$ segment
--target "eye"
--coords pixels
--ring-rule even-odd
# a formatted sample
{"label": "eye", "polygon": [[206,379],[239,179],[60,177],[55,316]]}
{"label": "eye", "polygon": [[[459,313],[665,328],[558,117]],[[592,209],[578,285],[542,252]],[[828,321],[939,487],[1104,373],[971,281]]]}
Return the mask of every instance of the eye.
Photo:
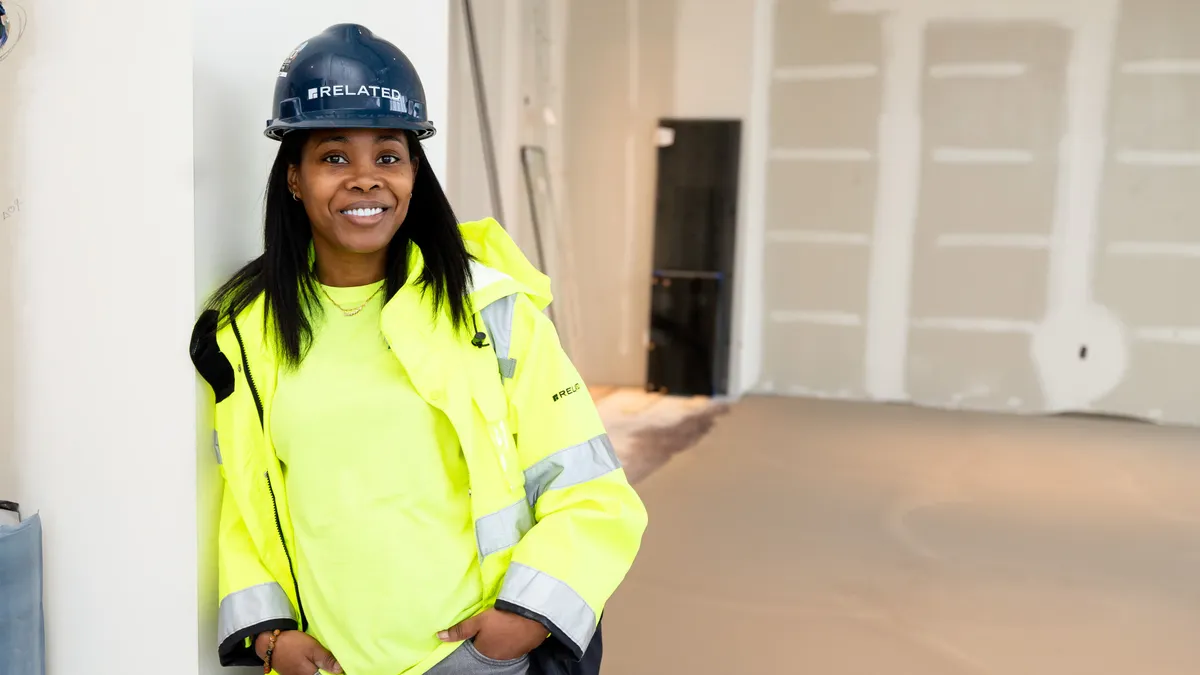
{"label": "eye", "polygon": [[323,158],[323,162],[334,164],[349,164],[348,160],[342,155],[334,154]]}
{"label": "eye", "polygon": [[380,157],[378,161],[379,163],[387,165],[399,164],[404,160],[397,155],[391,154],[385,154]]}

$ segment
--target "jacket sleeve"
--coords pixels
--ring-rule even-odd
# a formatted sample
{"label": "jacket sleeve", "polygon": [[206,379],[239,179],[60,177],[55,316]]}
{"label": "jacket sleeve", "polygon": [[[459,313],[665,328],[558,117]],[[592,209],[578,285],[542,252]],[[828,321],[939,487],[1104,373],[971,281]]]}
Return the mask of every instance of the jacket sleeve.
{"label": "jacket sleeve", "polygon": [[[218,615],[218,652],[222,666],[263,665],[253,648],[253,640],[260,632],[297,629],[290,599],[261,562],[255,545],[227,482],[225,472],[222,466],[222,501],[217,535],[219,604]],[[233,367],[221,351],[216,340],[217,314],[212,311],[205,311],[194,327],[189,348],[191,359],[198,373],[214,391],[214,405],[219,405],[232,394],[236,385]],[[213,439],[218,464],[222,462],[217,429]]]}
{"label": "jacket sleeve", "polygon": [[219,662],[224,666],[250,665],[261,667],[262,663],[253,648],[253,640],[259,633],[276,630],[298,630],[289,598],[280,584],[275,581],[263,565],[230,491],[226,489],[222,500],[218,544],[218,583],[220,598],[218,615]]}
{"label": "jacket sleeve", "polygon": [[506,381],[512,420],[529,502],[533,505],[535,524],[514,549],[511,564],[501,587],[496,607],[544,623],[554,639],[577,659],[581,658],[594,633],[605,604],[627,574],[638,551],[647,522],[647,511],[625,476],[596,409],[578,373],[562,349],[552,322],[526,297],[519,293],[513,303],[509,357],[515,361],[512,377]]}

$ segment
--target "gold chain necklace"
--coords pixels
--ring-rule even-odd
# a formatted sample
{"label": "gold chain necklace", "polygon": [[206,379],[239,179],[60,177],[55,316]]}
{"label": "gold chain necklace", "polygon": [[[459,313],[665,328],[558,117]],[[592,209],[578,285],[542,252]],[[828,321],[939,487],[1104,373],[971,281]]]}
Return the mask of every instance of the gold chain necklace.
{"label": "gold chain necklace", "polygon": [[381,284],[366,300],[356,307],[348,309],[340,305],[337,301],[332,298],[323,285],[320,285],[321,291],[329,300],[336,307],[347,317],[351,317],[361,312],[373,298],[382,291],[385,284]]}

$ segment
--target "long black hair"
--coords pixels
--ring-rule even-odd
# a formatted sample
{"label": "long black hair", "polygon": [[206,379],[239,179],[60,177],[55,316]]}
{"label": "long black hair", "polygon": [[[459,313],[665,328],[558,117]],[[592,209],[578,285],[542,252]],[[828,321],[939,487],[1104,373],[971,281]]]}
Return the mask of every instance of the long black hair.
{"label": "long black hair", "polygon": [[[272,326],[279,354],[288,366],[298,366],[313,338],[312,315],[320,310],[317,283],[310,261],[311,225],[302,203],[293,199],[288,184],[288,168],[300,163],[307,132],[291,132],[283,138],[268,179],[265,202],[264,253],[241,268],[213,294],[206,305],[220,313],[222,326],[245,310],[258,296],[265,295],[264,331]],[[414,133],[405,131],[407,147],[417,167],[412,196],[405,220],[388,246],[384,295],[389,300],[408,279],[408,247],[410,243],[420,248],[425,265],[418,280],[423,292],[431,293],[435,317],[447,305],[454,328],[461,328],[469,318],[470,259],[455,214]]]}

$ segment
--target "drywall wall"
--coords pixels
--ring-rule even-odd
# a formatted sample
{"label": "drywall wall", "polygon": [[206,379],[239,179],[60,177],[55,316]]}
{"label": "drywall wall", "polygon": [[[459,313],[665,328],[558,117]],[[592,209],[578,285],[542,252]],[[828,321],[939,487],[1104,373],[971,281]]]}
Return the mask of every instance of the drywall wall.
{"label": "drywall wall", "polygon": [[195,384],[186,348],[194,307],[193,277],[191,7],[169,2],[56,0],[3,0],[8,13],[22,16],[22,34],[0,49],[0,200],[3,214],[19,200],[21,207],[0,221],[8,281],[1,289],[13,323],[0,329],[11,334],[12,384],[12,417],[2,433],[12,435],[4,465],[11,470],[8,493],[43,519],[46,623],[49,673],[196,673],[198,619],[196,593]]}
{"label": "drywall wall", "polygon": [[[491,127],[500,197],[498,214],[488,174],[481,111],[472,74],[463,1],[451,2],[451,116],[448,137],[450,196],[460,220],[497,217],[533,262],[553,280],[554,302],[550,312],[568,355],[582,333],[577,277],[566,272],[574,268],[574,249],[569,228],[562,227],[564,186],[562,117],[568,0],[472,0],[487,117]],[[539,223],[534,222],[529,193],[531,185],[539,196]],[[536,151],[545,164],[532,163],[527,173],[524,149]]]}
{"label": "drywall wall", "polygon": [[675,0],[626,0],[622,2],[572,3],[568,17],[563,112],[564,138],[564,226],[569,228],[576,253],[573,274],[585,313],[582,323],[585,328],[572,353],[585,377],[591,383],[638,386],[645,382],[646,338],[649,321],[649,286],[653,233],[656,146],[653,139],[657,123],[674,105]]}
{"label": "drywall wall", "polygon": [[[566,348],[589,383],[641,385],[645,376],[645,338],[649,321],[649,277],[652,234],[655,145],[653,133],[658,119],[672,112],[676,11],[675,1],[624,0],[608,3],[588,3],[569,0],[505,0],[474,3],[490,117],[495,140],[505,224],[528,256],[552,276],[556,300],[552,312]],[[493,215],[477,110],[458,2],[452,10],[452,130],[449,141],[454,203],[462,219]],[[543,255],[537,250],[521,153],[523,144],[545,148],[547,185],[556,226],[543,228]]]}
{"label": "drywall wall", "polygon": [[1190,224],[1200,211],[1192,186],[1200,143],[1193,120],[1200,85],[1193,34],[1200,26],[1200,10],[1184,0],[831,0],[776,0],[765,252],[764,356],[759,391],[1027,412],[1072,411],[1115,413],[1184,424],[1200,423],[1191,369],[1200,367],[1200,334],[1188,290],[1200,276]]}
{"label": "drywall wall", "polygon": [[679,117],[745,119],[750,115],[754,29],[754,3],[729,0],[676,0],[676,22],[674,28],[674,64],[673,98],[669,115]]}
{"label": "drywall wall", "polygon": [[[555,323],[588,382],[639,386],[644,382],[656,158],[654,127],[662,117],[747,119],[738,229],[761,232],[766,165],[767,154],[765,125],[769,87],[772,0],[736,1],[685,0],[590,3],[567,0],[502,0],[474,3],[477,25],[490,27],[479,34],[485,85],[496,144],[506,224],[530,257],[538,260],[519,149],[527,144],[546,148],[550,189],[558,227],[544,234],[545,268],[555,281]],[[454,204],[464,219],[492,215],[475,99],[458,2],[452,3],[452,127],[449,142]],[[761,311],[741,311],[761,303],[761,246],[749,245],[739,259],[731,389],[739,394],[755,381],[761,358]]]}
{"label": "drywall wall", "polygon": [[[195,295],[189,298],[189,312],[245,261],[262,252],[262,202],[268,172],[278,145],[262,135],[271,111],[271,99],[280,64],[297,45],[335,23],[360,23],[401,48],[419,70],[426,93],[428,114],[443,132],[424,143],[431,167],[445,183],[447,166],[446,129],[451,126],[449,71],[449,0],[411,0],[382,4],[368,0],[345,0],[335,5],[317,0],[260,0],[249,4],[235,0],[196,0],[195,49]],[[216,591],[215,536],[222,487],[212,451],[210,391],[198,383],[200,424],[196,426],[199,566],[199,644],[202,674],[215,675],[220,672],[216,660]],[[186,334],[175,348],[184,353]]]}
{"label": "drywall wall", "polygon": [[[18,128],[19,108],[9,96],[0,102],[0,500],[14,498],[18,478],[14,455],[15,428],[13,413],[15,389],[15,361],[14,340],[16,327],[14,317],[15,302],[14,273],[17,224],[23,215],[20,196],[23,190],[17,158],[18,144],[23,140]],[[23,6],[9,1],[4,7],[8,13],[0,47],[0,92],[16,92],[21,60],[30,52],[32,39],[26,40],[27,13]]]}

